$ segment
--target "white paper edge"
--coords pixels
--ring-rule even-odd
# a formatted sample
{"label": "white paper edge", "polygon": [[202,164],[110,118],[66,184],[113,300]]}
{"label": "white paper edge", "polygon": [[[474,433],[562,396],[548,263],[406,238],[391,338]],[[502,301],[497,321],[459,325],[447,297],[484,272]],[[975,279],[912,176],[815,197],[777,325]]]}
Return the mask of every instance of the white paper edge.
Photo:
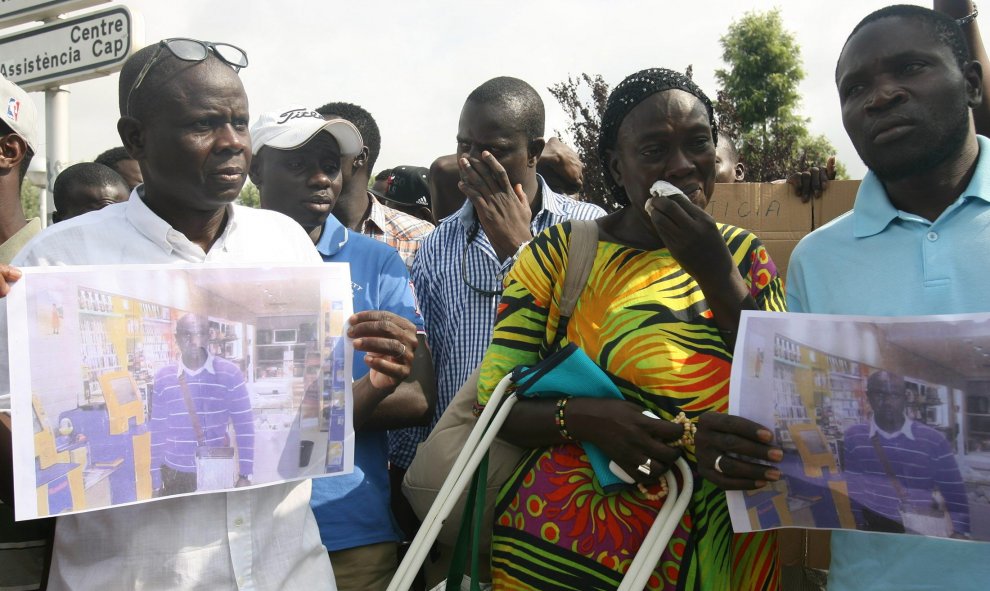
{"label": "white paper edge", "polygon": [[[733,359],[737,358],[736,354],[742,352],[746,338],[746,328],[749,320],[770,317],[778,317],[782,314],[800,316],[806,319],[833,322],[855,322],[888,325],[908,323],[968,321],[990,320],[990,313],[986,312],[952,314],[901,316],[879,316],[824,314],[789,312],[743,311],[741,315]],[[746,533],[787,529],[802,529],[873,534],[886,532],[866,532],[855,529],[808,526],[782,526],[765,529],[755,529],[751,526],[745,504],[744,491],[726,491],[726,499],[733,531],[737,533]],[[737,391],[742,364],[733,363],[730,377],[729,414],[738,414],[741,404],[741,393]],[[930,539],[925,536],[910,536],[919,540]],[[988,543],[982,540],[955,540],[961,542],[974,541]],[[951,540],[951,538],[929,538],[936,540]],[[904,535],[887,533],[885,535]]]}
{"label": "white paper edge", "polygon": [[30,281],[29,269],[25,268],[24,276],[14,284],[5,299],[7,308],[7,336],[10,376],[13,465],[14,469],[15,520],[38,518],[35,468],[32,400],[29,389],[30,379],[30,354],[28,346],[15,346],[14,334],[26,335],[28,327],[27,316],[27,285]]}
{"label": "white paper edge", "polygon": [[[12,395],[27,390],[30,379],[30,359],[28,347],[10,348],[11,334],[27,335],[27,284],[31,275],[58,273],[110,273],[154,270],[158,271],[218,269],[251,269],[255,270],[301,268],[318,269],[326,272],[333,281],[343,278],[341,290],[351,291],[350,267],[348,263],[332,263],[324,262],[280,264],[224,263],[183,263],[172,264],[150,264],[128,265],[122,269],[120,265],[82,265],[35,267],[19,267],[24,276],[12,286],[6,298],[11,397],[15,507],[15,521],[80,514],[154,502],[161,500],[253,489],[306,480],[347,475],[353,472],[355,436],[353,429],[353,399],[351,387],[353,355],[353,339],[347,336],[347,321],[344,326],[345,348],[345,397],[347,404],[345,415],[344,466],[340,472],[318,475],[309,475],[221,491],[199,492],[172,495],[53,515],[38,515],[32,420],[32,404],[31,395]],[[344,298],[345,321],[353,314],[353,296]]]}

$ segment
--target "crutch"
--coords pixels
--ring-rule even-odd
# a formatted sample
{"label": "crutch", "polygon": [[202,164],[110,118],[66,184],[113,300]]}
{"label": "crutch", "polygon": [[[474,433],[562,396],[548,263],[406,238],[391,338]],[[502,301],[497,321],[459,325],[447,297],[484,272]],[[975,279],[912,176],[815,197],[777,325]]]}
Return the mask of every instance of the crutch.
{"label": "crutch", "polygon": [[456,459],[446,479],[386,591],[407,591],[411,586],[420,567],[424,563],[433,544],[439,535],[444,522],[450,514],[462,491],[466,488],[517,400],[514,394],[504,395],[512,384],[510,373],[499,382]]}
{"label": "crutch", "polygon": [[667,498],[625,575],[617,591],[641,591],[646,587],[648,580],[675,530],[691,499],[693,491],[693,477],[690,469],[684,458],[679,458],[674,465],[681,472],[684,488],[679,493],[676,480],[671,470],[663,474],[669,488]]}
{"label": "crutch", "polygon": [[[511,373],[500,381],[457,458],[446,480],[386,591],[408,591],[420,567],[424,562],[443,525],[457,501],[460,493],[466,487],[517,400],[514,394],[504,395],[511,385]],[[688,505],[693,489],[693,478],[689,467],[683,459],[678,459],[675,465],[681,471],[684,488],[679,495],[676,480],[670,471],[664,475],[668,488],[668,496],[617,591],[639,591],[645,587],[648,579]]]}

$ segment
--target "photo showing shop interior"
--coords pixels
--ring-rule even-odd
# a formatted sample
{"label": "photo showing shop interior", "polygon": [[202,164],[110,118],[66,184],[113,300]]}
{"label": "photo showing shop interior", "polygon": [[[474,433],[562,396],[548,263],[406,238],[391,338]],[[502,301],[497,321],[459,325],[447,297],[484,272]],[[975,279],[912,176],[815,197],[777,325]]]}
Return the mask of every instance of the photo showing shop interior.
{"label": "photo showing shop interior", "polygon": [[866,380],[871,373],[882,369],[905,376],[905,416],[941,432],[953,450],[966,487],[973,538],[990,540],[990,328],[987,322],[870,324],[846,331],[848,335],[829,334],[829,327],[801,326],[800,321],[776,324],[776,331],[756,341],[763,345],[751,357],[748,379],[771,379],[774,437],[785,452],[783,480],[763,489],[746,494],[746,504],[753,526],[837,527],[856,528],[842,471],[844,463],[843,433],[851,426],[870,422],[871,412],[866,393]]}
{"label": "photo showing shop interior", "polygon": [[[320,281],[287,279],[244,280],[244,274],[220,281],[206,272],[190,271],[129,276],[119,280],[77,273],[33,277],[32,281],[51,283],[28,296],[28,311],[38,319],[30,328],[31,384],[34,396],[36,468],[39,516],[85,510],[152,498],[150,416],[155,375],[162,368],[175,365],[180,356],[175,337],[177,321],[190,311],[209,318],[208,353],[237,365],[244,377],[254,413],[254,471],[250,482],[257,484],[323,474],[342,468],[345,399],[343,377],[344,357],[341,334],[344,316],[336,302],[321,302]],[[336,332],[321,332],[320,314],[327,316],[321,325]]]}

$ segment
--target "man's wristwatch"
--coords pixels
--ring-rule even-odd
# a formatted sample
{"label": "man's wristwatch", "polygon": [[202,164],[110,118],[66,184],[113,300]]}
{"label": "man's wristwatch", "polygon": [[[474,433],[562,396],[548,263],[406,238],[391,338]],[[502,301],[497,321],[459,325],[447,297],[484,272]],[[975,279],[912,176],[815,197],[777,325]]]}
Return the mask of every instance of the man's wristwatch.
{"label": "man's wristwatch", "polygon": [[516,252],[512,256],[509,261],[508,267],[511,268],[516,262],[523,252],[529,245],[532,239],[524,241],[520,244]]}
{"label": "man's wristwatch", "polygon": [[967,25],[972,22],[975,21],[979,14],[977,5],[974,1],[973,6],[973,11],[969,14],[963,17],[956,19],[957,24],[961,27]]}

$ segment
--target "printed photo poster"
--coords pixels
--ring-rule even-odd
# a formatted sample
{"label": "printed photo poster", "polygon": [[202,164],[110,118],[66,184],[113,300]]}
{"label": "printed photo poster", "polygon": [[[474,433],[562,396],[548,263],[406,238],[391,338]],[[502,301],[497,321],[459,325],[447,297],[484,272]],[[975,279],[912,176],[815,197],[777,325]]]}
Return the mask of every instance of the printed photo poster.
{"label": "printed photo poster", "polygon": [[731,376],[729,411],[769,427],[784,454],[781,480],[756,491],[732,491],[727,494],[734,532],[745,532],[786,527],[859,530],[990,542],[990,314],[976,314],[893,318],[759,312],[743,312]]}
{"label": "printed photo poster", "polygon": [[345,334],[352,307],[351,280],[346,263],[271,267],[203,265],[27,268],[7,298],[17,520],[98,510],[174,496],[202,494],[352,472],[354,447],[351,380],[352,346]]}

